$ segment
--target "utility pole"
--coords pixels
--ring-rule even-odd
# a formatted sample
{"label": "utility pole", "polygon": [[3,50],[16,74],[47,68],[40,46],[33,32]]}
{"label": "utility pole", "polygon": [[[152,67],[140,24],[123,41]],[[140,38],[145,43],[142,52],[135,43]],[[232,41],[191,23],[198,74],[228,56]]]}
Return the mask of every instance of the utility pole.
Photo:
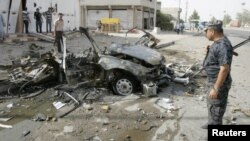
{"label": "utility pole", "polygon": [[154,29],[156,26],[156,20],[157,6],[157,0],[155,0],[154,9]]}
{"label": "utility pole", "polygon": [[179,0],[178,15],[178,19],[177,22],[179,25],[180,21],[180,16],[181,10],[180,6],[181,0]]}
{"label": "utility pole", "polygon": [[185,22],[187,22],[188,9],[188,0],[186,2],[186,9],[185,18]]}
{"label": "utility pole", "polygon": [[244,16],[243,18],[244,12],[244,10],[245,2],[243,2],[241,3],[243,10],[241,17],[241,27],[244,27],[243,22]]}
{"label": "utility pole", "polygon": [[153,32],[155,33],[159,32],[156,30],[158,30],[156,26],[156,21],[157,7],[157,0],[153,1],[155,2],[154,5],[154,23]]}

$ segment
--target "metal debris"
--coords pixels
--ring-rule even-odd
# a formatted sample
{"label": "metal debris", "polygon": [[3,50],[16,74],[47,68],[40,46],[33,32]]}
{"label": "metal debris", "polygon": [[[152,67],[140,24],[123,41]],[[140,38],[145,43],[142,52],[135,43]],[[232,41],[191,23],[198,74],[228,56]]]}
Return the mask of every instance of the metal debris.
{"label": "metal debris", "polygon": [[53,106],[57,109],[59,109],[66,105],[66,103],[63,103],[60,101],[57,102],[56,100],[54,103],[53,101]]}
{"label": "metal debris", "polygon": [[2,124],[0,122],[0,127],[3,128],[13,128],[13,126],[12,125],[8,125]]}

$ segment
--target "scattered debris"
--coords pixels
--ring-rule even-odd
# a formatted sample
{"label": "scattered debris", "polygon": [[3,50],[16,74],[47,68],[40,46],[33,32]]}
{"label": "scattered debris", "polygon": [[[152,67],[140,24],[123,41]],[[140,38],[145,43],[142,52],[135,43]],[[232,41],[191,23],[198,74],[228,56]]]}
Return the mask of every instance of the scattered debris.
{"label": "scattered debris", "polygon": [[101,111],[107,113],[109,112],[110,108],[108,105],[105,105],[101,107]]}
{"label": "scattered debris", "polygon": [[36,37],[44,41],[47,41],[53,43],[55,39],[52,37],[44,34],[38,33],[31,33],[28,35],[35,37]]}
{"label": "scattered debris", "polygon": [[91,111],[89,110],[93,110],[93,107],[89,104],[83,103],[83,107],[88,110]]}
{"label": "scattered debris", "polygon": [[6,106],[6,107],[10,109],[11,108],[13,107],[13,103],[11,103]]}
{"label": "scattered debris", "polygon": [[34,116],[33,120],[36,121],[46,121],[46,116],[44,114],[38,113],[38,114]]}
{"label": "scattered debris", "polygon": [[250,109],[248,110],[243,111],[243,112],[246,116],[250,117]]}
{"label": "scattered debris", "polygon": [[157,94],[157,85],[153,83],[148,83],[150,84],[143,84],[143,93],[144,95],[149,97],[150,96],[156,96]]}
{"label": "scattered debris", "polygon": [[168,47],[175,44],[175,41],[172,41],[170,42],[158,45],[154,48],[159,49],[166,47]]}
{"label": "scattered debris", "polygon": [[157,99],[155,103],[156,103],[156,105],[160,106],[162,108],[166,109],[168,111],[174,110],[175,108],[174,104],[173,106],[173,101],[167,98],[160,98],[158,99]]}
{"label": "scattered debris", "polygon": [[131,136],[127,135],[125,139],[123,140],[126,141],[132,141]]}
{"label": "scattered debris", "polygon": [[67,92],[63,92],[63,93],[72,99],[74,100],[72,101],[75,101],[79,106],[80,102],[78,101],[72,96],[68,93]]}
{"label": "scattered debris", "polygon": [[72,126],[64,126],[63,132],[66,133],[72,133],[74,131],[74,127]]}
{"label": "scattered debris", "polygon": [[110,123],[109,118],[105,117],[101,118],[96,118],[96,122],[99,123],[103,124],[104,125],[108,125]]}
{"label": "scattered debris", "polygon": [[236,107],[232,109],[232,113],[240,112],[241,110],[241,108],[237,107]]}
{"label": "scattered debris", "polygon": [[0,117],[0,121],[3,122],[9,121],[9,120],[13,118],[14,117]]}
{"label": "scattered debris", "polygon": [[53,102],[53,106],[57,109],[59,109],[66,105],[66,103],[63,103],[59,101],[57,102]]}
{"label": "scattered debris", "polygon": [[199,98],[199,101],[204,101],[205,97],[203,96],[199,96],[198,100]]}
{"label": "scattered debris", "polygon": [[22,136],[23,137],[24,137],[31,133],[31,131],[29,130],[27,131],[23,131]]}
{"label": "scattered debris", "polygon": [[5,125],[0,123],[0,127],[3,128],[13,128],[13,126],[11,125]]}
{"label": "scattered debris", "polygon": [[94,137],[93,137],[92,141],[102,141],[100,137],[96,136]]}

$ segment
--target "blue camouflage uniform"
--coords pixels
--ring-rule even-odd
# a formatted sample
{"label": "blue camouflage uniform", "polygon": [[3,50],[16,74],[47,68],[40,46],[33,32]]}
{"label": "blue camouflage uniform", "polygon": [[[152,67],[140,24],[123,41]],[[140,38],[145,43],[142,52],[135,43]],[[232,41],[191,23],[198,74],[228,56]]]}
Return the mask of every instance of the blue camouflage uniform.
{"label": "blue camouflage uniform", "polygon": [[208,118],[208,125],[218,125],[222,124],[222,122],[223,116],[226,110],[228,95],[230,88],[231,88],[232,80],[230,73],[230,70],[226,79],[223,84],[220,88],[218,92],[218,98],[216,99],[212,99],[208,98],[209,93],[210,91],[213,87],[219,73],[221,65],[228,64],[231,71],[231,66],[233,53],[233,49],[231,44],[229,40],[225,35],[224,37],[217,41],[215,41],[209,49],[208,54],[204,62],[203,66],[207,74],[208,78],[206,89],[207,91],[207,98]]}

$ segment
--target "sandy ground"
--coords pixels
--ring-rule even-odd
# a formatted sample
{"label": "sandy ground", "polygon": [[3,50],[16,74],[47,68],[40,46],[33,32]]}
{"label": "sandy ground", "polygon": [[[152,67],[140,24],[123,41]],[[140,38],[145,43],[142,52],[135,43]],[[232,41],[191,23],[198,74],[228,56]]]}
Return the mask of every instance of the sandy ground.
{"label": "sandy ground", "polygon": [[[80,141],[84,140],[88,141],[200,141],[207,140],[207,130],[199,128],[207,121],[207,113],[205,95],[203,91],[204,81],[199,81],[200,88],[196,90],[194,95],[184,95],[189,86],[172,83],[167,87],[163,88],[157,97],[149,98],[139,94],[123,97],[114,95],[108,91],[104,96],[94,101],[86,101],[78,108],[65,117],[54,120],[39,122],[35,122],[31,120],[30,116],[23,118],[14,124],[12,129],[0,130],[0,138],[6,141],[24,140],[27,141],[58,141],[70,141],[68,140]],[[233,86],[230,92],[228,107],[224,119],[224,124],[250,124],[250,117],[245,115],[245,111],[250,111],[250,95],[247,94],[250,92],[250,79],[246,77],[250,71],[247,60],[250,48],[242,47],[237,50],[241,57],[235,57],[232,67]],[[156,36],[163,42],[176,41],[175,45],[160,50],[170,64],[172,62],[177,62],[185,64],[191,64],[195,62],[202,62],[204,55],[203,47],[211,43],[203,36],[191,36],[191,34],[178,35],[172,34],[160,34]],[[20,109],[18,115],[24,116],[28,113],[42,113],[46,115],[52,110],[56,110],[44,101],[51,102],[58,99],[52,95],[56,93],[53,89],[49,89],[46,93],[32,99],[26,100],[19,100],[19,99],[3,101],[0,105],[2,113],[8,113],[6,107],[9,103],[14,103],[14,107],[24,105],[27,113]],[[5,64],[9,62],[9,54],[21,55],[23,48],[27,48],[27,43],[19,43],[17,44],[5,45],[2,47],[4,52],[1,56],[1,63]],[[159,105],[161,101],[174,107],[170,110]],[[234,45],[242,40],[242,39],[232,37],[231,40]],[[51,48],[46,43],[40,42],[38,44],[42,46],[47,45],[44,50],[50,50]],[[99,43],[105,43],[107,38],[99,37]],[[28,106],[31,100],[39,103],[35,106]],[[115,36],[109,39],[123,42],[125,40],[118,40],[120,37]],[[7,124],[11,124],[11,121],[0,123]],[[56,116],[52,114],[51,117]]]}

